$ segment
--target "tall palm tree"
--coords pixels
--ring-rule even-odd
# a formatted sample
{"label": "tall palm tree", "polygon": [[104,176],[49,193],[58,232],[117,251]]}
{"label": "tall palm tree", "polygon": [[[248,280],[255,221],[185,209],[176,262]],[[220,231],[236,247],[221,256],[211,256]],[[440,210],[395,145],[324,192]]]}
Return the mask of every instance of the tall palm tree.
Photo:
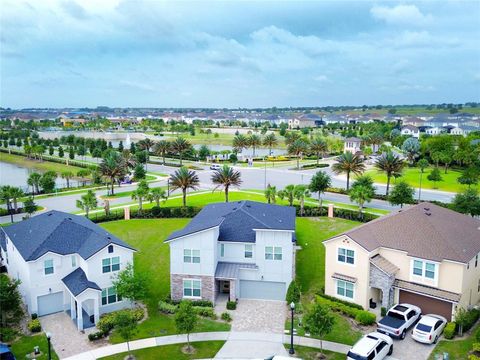
{"label": "tall palm tree", "polygon": [[255,149],[262,144],[262,140],[260,136],[255,134],[253,134],[249,136],[247,140],[248,141],[248,145],[253,148],[252,149],[253,153],[252,152],[252,157],[255,157]]}
{"label": "tall palm tree", "polygon": [[331,185],[331,177],[326,172],[322,171],[318,171],[312,178],[310,183],[309,186],[310,191],[314,192],[318,192],[319,198],[319,206],[321,212],[322,210],[322,195]]}
{"label": "tall palm tree", "polygon": [[284,189],[278,192],[278,197],[283,200],[285,198],[286,198],[290,206],[293,206],[293,202],[295,198],[295,185],[287,185]]}
{"label": "tall palm tree", "polygon": [[69,188],[70,184],[70,179],[74,177],[74,173],[71,171],[65,171],[61,173],[62,180],[63,179],[65,179],[67,183],[67,189]]}
{"label": "tall palm tree", "polygon": [[124,149],[122,152],[122,156],[124,161],[125,167],[126,165],[125,171],[128,172],[136,167],[137,163],[137,159],[135,155],[128,149]]}
{"label": "tall palm tree", "polygon": [[179,156],[180,160],[180,166],[182,166],[182,158],[185,152],[189,150],[191,148],[191,144],[185,139],[181,137],[177,137],[171,144],[171,148],[173,152]]}
{"label": "tall palm tree", "polygon": [[270,133],[265,136],[263,140],[263,145],[268,147],[269,151],[269,155],[273,154],[272,153],[272,147],[276,146],[278,143],[278,141],[274,133]]}
{"label": "tall palm tree", "polygon": [[145,151],[150,152],[150,151],[154,145],[155,144],[154,141],[149,138],[145,138],[145,139],[138,141],[137,146],[140,149]]}
{"label": "tall palm tree", "polygon": [[183,195],[183,206],[186,207],[186,194],[188,189],[197,190],[200,183],[199,178],[195,171],[191,171],[184,167],[179,168],[181,169],[176,170],[174,174],[170,178],[170,184],[172,192],[173,191],[181,188]]}
{"label": "tall palm tree", "polygon": [[171,145],[169,141],[165,140],[161,140],[156,143],[155,144],[153,148],[154,152],[157,156],[161,156],[163,161],[163,165],[165,165],[165,160],[166,154],[170,151],[171,147]]}
{"label": "tall palm tree", "polygon": [[237,152],[241,153],[243,149],[247,149],[249,146],[248,139],[244,135],[238,134],[240,135],[236,135],[233,140],[233,149]]}
{"label": "tall palm tree", "polygon": [[81,196],[81,199],[77,200],[76,203],[77,208],[78,208],[84,211],[87,218],[88,218],[90,210],[96,208],[98,204],[97,199],[95,194],[92,190],[88,190],[87,193]]}
{"label": "tall palm tree", "polygon": [[9,195],[12,200],[14,209],[16,214],[18,211],[18,201],[20,198],[25,196],[25,194],[23,190],[21,188],[12,186],[9,191]]}
{"label": "tall palm tree", "polygon": [[316,155],[317,159],[317,166],[318,166],[320,158],[321,157],[328,151],[328,147],[327,143],[324,139],[320,137],[315,137],[317,138],[313,139],[310,145],[310,150]]}
{"label": "tall palm tree", "polygon": [[36,172],[32,172],[29,176],[27,180],[27,184],[32,187],[32,193],[34,194],[38,194],[39,192],[40,180],[42,176],[41,174]]}
{"label": "tall palm tree", "polygon": [[382,154],[375,163],[375,167],[379,170],[383,171],[387,176],[387,181],[386,194],[388,197],[389,191],[390,181],[392,176],[396,177],[401,176],[402,171],[406,163],[401,159],[399,155],[397,155],[392,152],[388,152]]}
{"label": "tall palm tree", "polygon": [[337,174],[346,173],[347,177],[347,192],[349,189],[350,175],[352,173],[356,175],[361,175],[365,170],[365,166],[361,157],[355,154],[349,153],[351,152],[347,152],[338,157],[337,162],[332,165],[332,169],[336,175]]}
{"label": "tall palm tree", "polygon": [[300,215],[303,216],[304,214],[304,204],[305,198],[310,196],[311,195],[309,189],[306,185],[296,185],[294,189],[294,194],[295,198],[299,201],[300,205]]}
{"label": "tall palm tree", "polygon": [[111,195],[114,195],[114,185],[116,181],[121,179],[125,176],[126,172],[126,167],[125,162],[122,156],[117,152],[113,151],[108,153],[106,157],[103,160],[99,167],[100,173],[105,177],[109,179],[111,184]]}
{"label": "tall palm tree", "polygon": [[287,146],[291,145],[292,144],[296,141],[301,139],[301,134],[298,132],[294,131],[292,132],[288,132],[285,136],[285,142]]}
{"label": "tall palm tree", "polygon": [[361,216],[365,202],[370,202],[374,195],[374,191],[373,188],[365,185],[357,185],[353,187],[352,188],[349,193],[350,197],[350,200],[356,202],[359,206],[359,213]]}
{"label": "tall palm tree", "polygon": [[214,190],[218,188],[223,187],[225,192],[225,201],[228,202],[228,194],[230,186],[239,187],[242,182],[241,177],[241,173],[235,170],[231,167],[226,164],[221,168],[214,171],[211,177],[212,183],[216,185]]}
{"label": "tall palm tree", "polygon": [[139,183],[136,190],[133,191],[131,195],[132,200],[138,200],[139,204],[139,212],[142,212],[143,208],[143,201],[147,199],[150,191],[148,184],[145,180],[143,180],[139,182]]}
{"label": "tall palm tree", "polygon": [[271,203],[275,204],[276,202],[277,191],[275,186],[270,186],[272,185],[268,184],[266,189],[265,190],[265,196],[269,205]]}
{"label": "tall palm tree", "polygon": [[300,156],[308,150],[308,145],[304,140],[300,139],[299,139],[289,145],[288,148],[288,153],[297,157],[297,169],[299,169],[299,164]]}

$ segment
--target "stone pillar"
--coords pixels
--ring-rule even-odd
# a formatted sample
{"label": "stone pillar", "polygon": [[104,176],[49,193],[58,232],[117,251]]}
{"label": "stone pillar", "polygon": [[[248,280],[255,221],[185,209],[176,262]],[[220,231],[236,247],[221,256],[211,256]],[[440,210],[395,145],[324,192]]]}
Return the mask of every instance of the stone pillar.
{"label": "stone pillar", "polygon": [[78,330],[83,330],[83,312],[81,302],[78,302],[77,300],[77,326]]}
{"label": "stone pillar", "polygon": [[334,216],[334,205],[332,204],[328,204],[328,216],[329,218],[333,218]]}
{"label": "stone pillar", "polygon": [[236,301],[236,281],[234,280],[230,280],[230,287],[229,300],[232,301]]}
{"label": "stone pillar", "polygon": [[99,320],[100,316],[99,315],[99,302],[98,295],[95,299],[94,297],[94,320],[95,324],[97,324]]}
{"label": "stone pillar", "polygon": [[70,298],[70,306],[71,318],[72,320],[75,319],[75,300],[71,295]]}
{"label": "stone pillar", "polygon": [[129,208],[128,206],[124,208],[124,219],[126,220],[130,220],[130,206]]}

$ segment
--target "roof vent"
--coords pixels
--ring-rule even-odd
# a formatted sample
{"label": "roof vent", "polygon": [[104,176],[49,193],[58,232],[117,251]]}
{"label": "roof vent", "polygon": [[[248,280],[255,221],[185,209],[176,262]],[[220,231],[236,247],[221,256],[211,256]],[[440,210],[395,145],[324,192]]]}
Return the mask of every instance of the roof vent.
{"label": "roof vent", "polygon": [[70,217],[66,218],[69,220],[72,220],[72,218]]}
{"label": "roof vent", "polygon": [[48,213],[47,216],[52,216],[54,214],[52,213]]}
{"label": "roof vent", "polygon": [[429,212],[425,212],[425,215],[430,216],[431,216],[431,213]]}
{"label": "roof vent", "polygon": [[251,205],[250,204],[246,204],[246,207],[251,208]]}
{"label": "roof vent", "polygon": [[231,210],[236,210],[238,208],[235,207]]}
{"label": "roof vent", "polygon": [[431,209],[429,207],[425,207],[424,209],[425,211],[429,211]]}

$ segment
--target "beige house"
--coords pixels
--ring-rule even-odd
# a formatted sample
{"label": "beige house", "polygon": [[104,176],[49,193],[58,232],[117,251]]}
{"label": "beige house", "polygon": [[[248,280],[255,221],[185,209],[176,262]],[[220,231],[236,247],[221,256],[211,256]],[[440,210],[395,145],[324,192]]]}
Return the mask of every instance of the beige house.
{"label": "beige house", "polygon": [[440,314],[450,320],[459,306],[465,308],[479,303],[480,299],[480,220],[453,211],[430,203],[422,203],[367,223],[324,242],[326,249],[325,293],[349,301],[362,305],[365,309],[382,306],[387,308],[396,303],[406,302],[419,306],[424,314],[429,313]]}
{"label": "beige house", "polygon": [[345,138],[344,141],[344,153],[349,152],[353,154],[357,154],[356,153],[361,151],[361,149],[362,139],[354,137],[349,137],[351,138]]}

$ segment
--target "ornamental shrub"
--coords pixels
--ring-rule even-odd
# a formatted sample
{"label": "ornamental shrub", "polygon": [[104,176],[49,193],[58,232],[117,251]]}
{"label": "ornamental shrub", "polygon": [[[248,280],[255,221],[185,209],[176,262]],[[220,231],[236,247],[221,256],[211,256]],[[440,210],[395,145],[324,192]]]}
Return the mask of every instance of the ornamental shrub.
{"label": "ornamental shrub", "polygon": [[227,312],[225,312],[221,314],[221,319],[227,322],[228,322],[232,321],[232,319],[229,313]]}
{"label": "ornamental shrub", "polygon": [[213,319],[216,319],[217,317],[212,307],[206,307],[194,306],[194,309],[199,316],[205,317]]}
{"label": "ornamental shrub", "polygon": [[35,319],[30,321],[29,321],[27,326],[30,331],[34,333],[39,332],[42,330],[41,325],[39,319]]}
{"label": "ornamental shrub", "polygon": [[88,337],[89,341],[94,341],[100,339],[104,336],[104,333],[100,331],[96,332],[88,334]]}
{"label": "ornamental shrub", "polygon": [[444,337],[447,339],[453,339],[456,333],[456,325],[454,322],[450,322],[445,326],[444,333]]}
{"label": "ornamental shrub", "polygon": [[293,302],[294,303],[298,303],[300,300],[300,295],[301,295],[299,286],[295,280],[292,280],[288,288],[286,296],[287,305]]}
{"label": "ornamental shrub", "polygon": [[368,311],[362,310],[360,310],[355,317],[355,321],[362,325],[371,325],[375,323],[376,321],[376,315]]}
{"label": "ornamental shrub", "polygon": [[178,305],[168,303],[160,300],[158,303],[158,309],[161,313],[168,314],[173,314],[177,311],[178,307]]}
{"label": "ornamental shrub", "polygon": [[227,301],[226,308],[229,310],[235,310],[237,305],[237,302],[235,301]]}

